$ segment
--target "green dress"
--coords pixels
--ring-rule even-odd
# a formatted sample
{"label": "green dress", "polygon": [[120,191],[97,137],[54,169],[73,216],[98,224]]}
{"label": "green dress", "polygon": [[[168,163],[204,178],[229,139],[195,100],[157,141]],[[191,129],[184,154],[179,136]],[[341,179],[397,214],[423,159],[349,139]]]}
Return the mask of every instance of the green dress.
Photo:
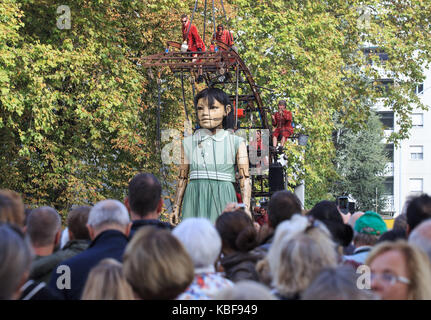
{"label": "green dress", "polygon": [[208,130],[197,130],[194,135],[187,137],[183,140],[183,147],[190,166],[189,182],[186,189],[183,201],[182,210],[182,218],[197,217],[202,217],[207,218],[214,223],[227,204],[233,202],[237,202],[236,193],[233,184],[235,181],[235,165],[237,152],[241,143],[244,139],[226,130],[217,130],[216,134],[211,135]]}

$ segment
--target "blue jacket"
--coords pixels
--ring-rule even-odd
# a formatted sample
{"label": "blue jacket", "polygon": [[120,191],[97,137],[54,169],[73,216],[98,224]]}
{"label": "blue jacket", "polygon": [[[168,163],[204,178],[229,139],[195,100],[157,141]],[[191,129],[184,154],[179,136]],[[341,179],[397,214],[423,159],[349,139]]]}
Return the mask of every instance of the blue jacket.
{"label": "blue jacket", "polygon": [[[129,239],[122,233],[116,230],[108,230],[101,233],[93,240],[88,249],[73,257],[64,261],[54,269],[48,286],[57,292],[67,300],[80,300],[88,275],[92,268],[98,264],[102,260],[106,258],[113,258],[122,263],[123,254]],[[67,265],[70,269],[70,289],[61,289],[57,288],[57,278],[63,276],[59,283],[65,283],[63,280],[66,273],[65,271],[57,273],[57,268],[61,265]]]}

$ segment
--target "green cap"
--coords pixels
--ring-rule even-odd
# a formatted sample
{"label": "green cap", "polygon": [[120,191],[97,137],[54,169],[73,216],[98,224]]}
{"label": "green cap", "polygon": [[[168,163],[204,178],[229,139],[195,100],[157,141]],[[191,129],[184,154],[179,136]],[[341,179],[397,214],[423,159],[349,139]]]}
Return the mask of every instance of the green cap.
{"label": "green cap", "polygon": [[355,224],[354,229],[356,232],[361,233],[375,235],[380,235],[387,231],[387,228],[386,224],[379,214],[375,212],[371,211],[367,211],[360,217],[359,217]]}

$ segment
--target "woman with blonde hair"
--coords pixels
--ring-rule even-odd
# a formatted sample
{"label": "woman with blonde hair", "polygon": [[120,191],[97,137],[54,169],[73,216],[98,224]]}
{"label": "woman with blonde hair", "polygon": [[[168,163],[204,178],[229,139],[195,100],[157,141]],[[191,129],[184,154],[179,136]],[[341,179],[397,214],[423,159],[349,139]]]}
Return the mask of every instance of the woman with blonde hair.
{"label": "woman with blonde hair", "polygon": [[403,240],[395,242],[384,242],[376,246],[369,254],[365,263],[371,268],[371,289],[379,295],[384,300],[431,300],[431,266],[428,258],[425,253]]}
{"label": "woman with blonde hair", "polygon": [[123,273],[122,264],[116,260],[111,258],[107,258],[102,260],[98,265],[91,270],[84,289],[82,300],[134,300],[134,296],[133,291],[130,285],[127,281]]}
{"label": "woman with blonde hair", "polygon": [[329,232],[325,226],[318,221],[301,216],[295,215],[289,222],[289,226],[280,225],[282,229],[276,231],[275,240],[266,258],[272,280],[273,293],[280,299],[299,299],[302,293],[309,285],[314,278],[323,268],[330,267],[334,267],[337,263],[337,258],[336,245],[332,240]]}
{"label": "woman with blonde hair", "polygon": [[170,231],[161,229],[151,226],[144,226],[137,231],[128,245],[124,254],[123,263],[124,274],[132,287],[137,298],[145,300],[172,300],[185,291],[192,282],[194,277],[194,269],[192,260],[186,250],[178,239],[172,235]]}

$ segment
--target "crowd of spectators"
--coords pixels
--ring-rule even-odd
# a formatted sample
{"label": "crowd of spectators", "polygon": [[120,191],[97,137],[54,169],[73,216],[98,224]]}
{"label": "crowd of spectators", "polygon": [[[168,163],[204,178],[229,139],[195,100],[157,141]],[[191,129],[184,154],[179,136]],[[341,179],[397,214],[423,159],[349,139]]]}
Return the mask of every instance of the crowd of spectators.
{"label": "crowd of spectators", "polygon": [[389,229],[379,213],[371,211],[357,212],[349,216],[342,213],[334,202],[322,201],[306,212],[296,195],[287,191],[277,191],[271,198],[268,205],[268,220],[262,225],[253,221],[247,213],[234,204],[227,205],[214,224],[204,218],[186,218],[176,226],[162,220],[163,203],[161,185],[153,174],[140,173],[130,181],[127,196],[122,202],[112,199],[103,200],[91,206],[74,207],[63,219],[56,209],[48,206],[27,209],[20,195],[11,190],[0,190],[0,299],[7,300],[217,300],[380,300],[431,300],[431,197],[425,194],[408,199],[401,214],[395,220],[393,228]]}

